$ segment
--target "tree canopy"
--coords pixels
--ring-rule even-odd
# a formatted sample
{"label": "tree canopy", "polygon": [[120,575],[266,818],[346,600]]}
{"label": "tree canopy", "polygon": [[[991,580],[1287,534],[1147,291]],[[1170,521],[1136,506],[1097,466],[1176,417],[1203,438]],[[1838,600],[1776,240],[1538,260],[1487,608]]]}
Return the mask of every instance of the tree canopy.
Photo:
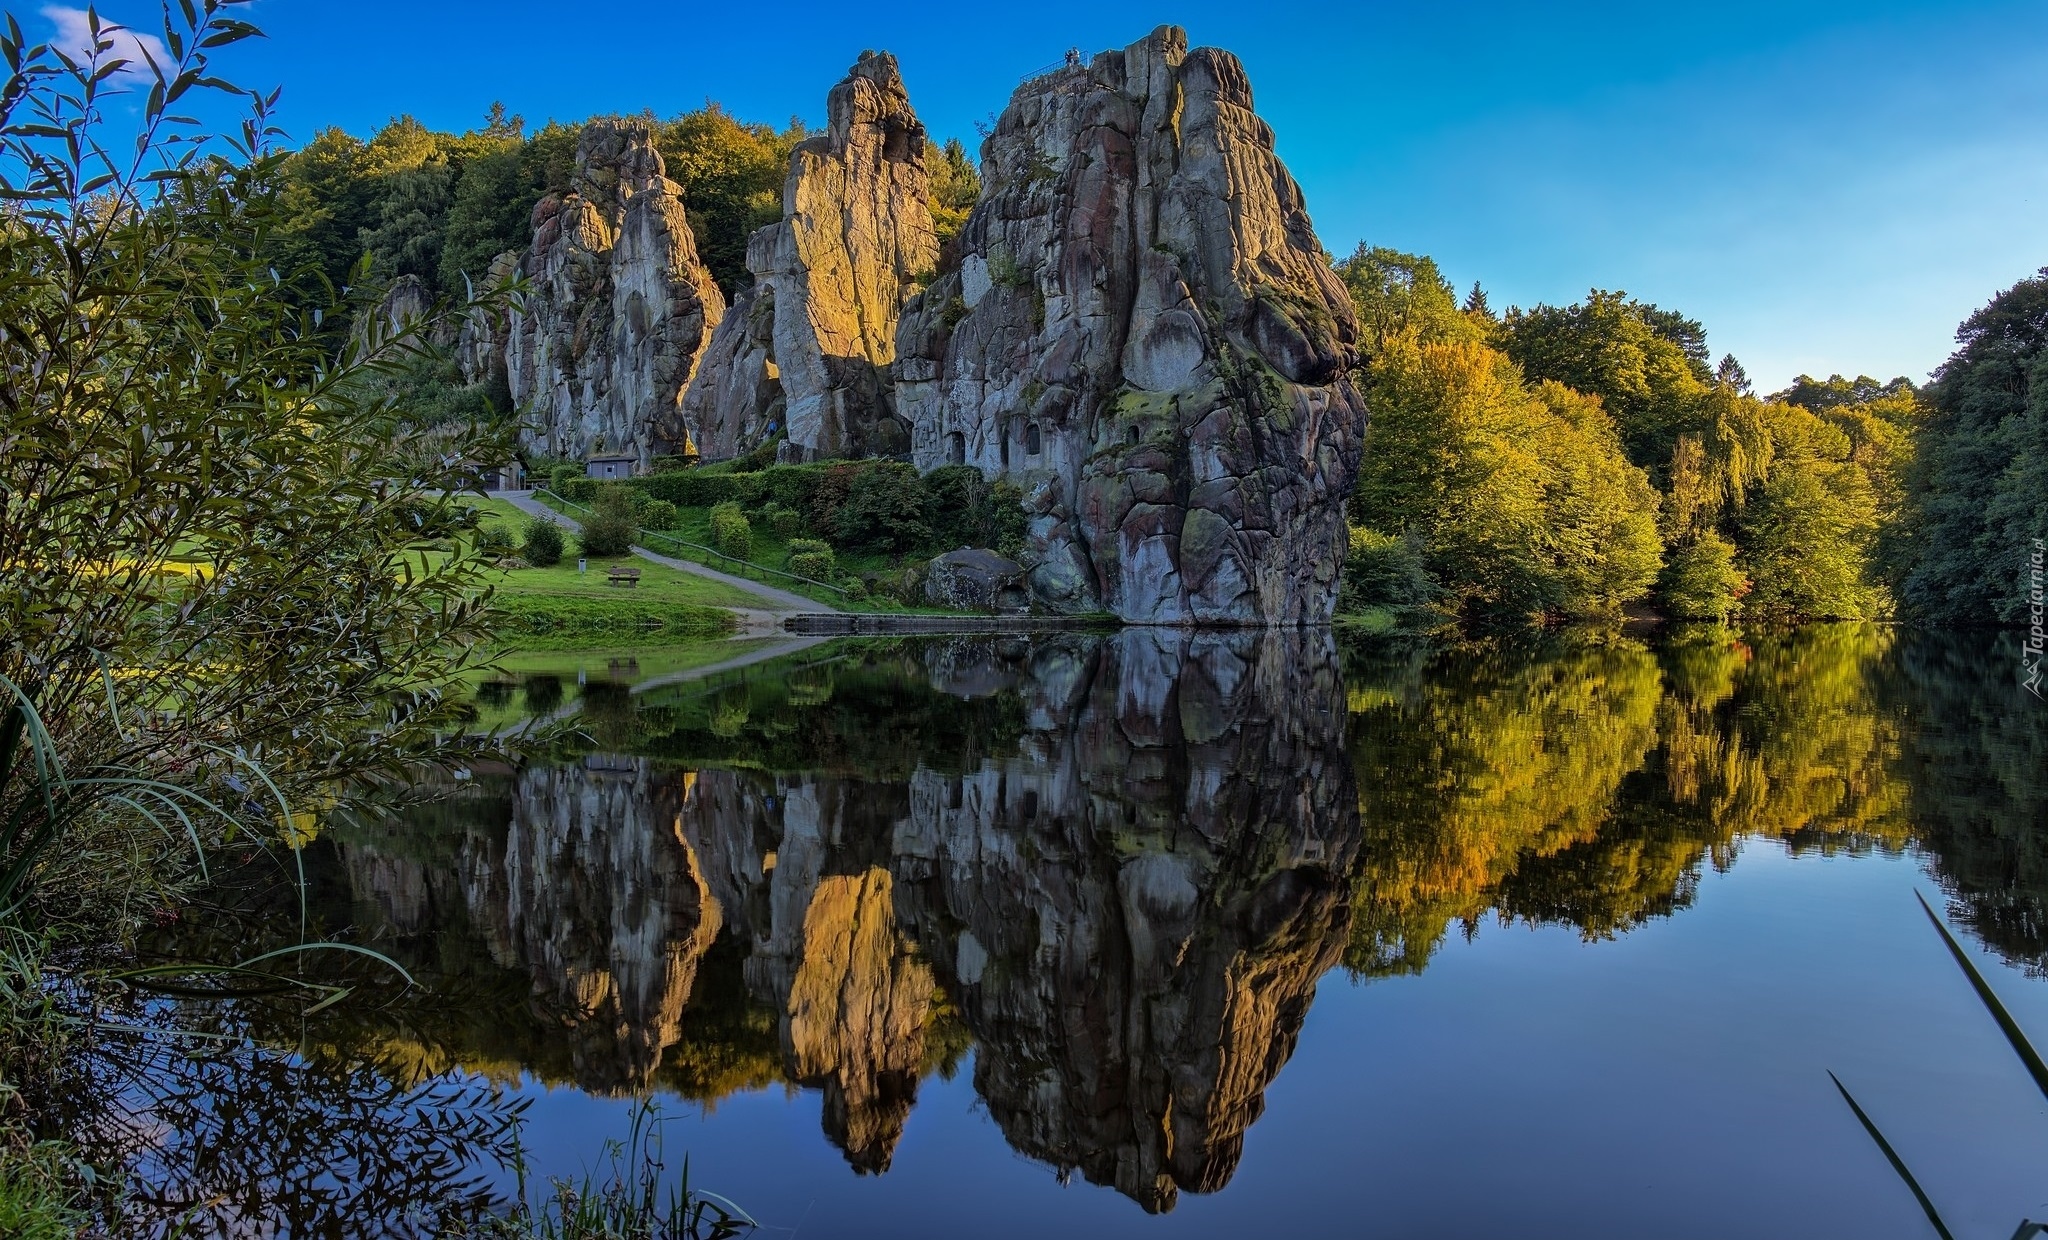
{"label": "tree canopy", "polygon": [[1903,597],[1911,615],[1938,623],[1976,625],[2019,622],[2028,616],[2032,540],[2048,538],[2048,267],[1997,295],[1958,328],[1956,352],[1939,368],[1926,392],[1927,411],[1917,426],[1918,455],[1907,477],[1907,535],[1898,552],[1904,567]]}

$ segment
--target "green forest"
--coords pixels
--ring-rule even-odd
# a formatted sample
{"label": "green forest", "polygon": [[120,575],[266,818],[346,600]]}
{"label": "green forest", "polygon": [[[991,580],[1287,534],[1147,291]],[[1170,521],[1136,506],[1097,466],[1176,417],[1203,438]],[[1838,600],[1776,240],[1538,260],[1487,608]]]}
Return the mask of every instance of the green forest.
{"label": "green forest", "polygon": [[1759,396],[1732,355],[1711,364],[1704,326],[1678,312],[1597,288],[1576,304],[1494,312],[1477,284],[1461,302],[1431,259],[1362,245],[1338,266],[1362,317],[1371,415],[1360,481],[1353,498],[1347,606],[1433,607],[1468,618],[1582,618],[1644,608],[1673,618],[1787,620],[1897,618],[1960,626],[2019,623],[2027,610],[2029,549],[2048,524],[2048,270],[2001,293],[1960,327],[1957,351],[1928,383],[1801,376],[1786,390]]}

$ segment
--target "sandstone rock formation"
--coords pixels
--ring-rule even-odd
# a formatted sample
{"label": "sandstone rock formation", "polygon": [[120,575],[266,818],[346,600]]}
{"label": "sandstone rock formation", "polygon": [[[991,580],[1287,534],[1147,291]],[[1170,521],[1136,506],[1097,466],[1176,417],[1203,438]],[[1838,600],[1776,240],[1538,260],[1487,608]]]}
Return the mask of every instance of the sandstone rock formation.
{"label": "sandstone rock formation", "polygon": [[725,300],[698,256],[679,187],[667,179],[647,121],[602,119],[586,126],[579,140],[571,191],[543,197],[533,210],[533,242],[523,263],[533,291],[508,317],[505,356],[510,395],[525,420],[524,446],[557,456],[582,457],[596,452],[637,455],[643,468],[650,458],[682,447],[681,399],[706,343],[725,312]]}
{"label": "sandstone rock formation", "polygon": [[938,606],[973,612],[1021,611],[1028,607],[1028,600],[1019,584],[1024,569],[1013,561],[985,549],[962,548],[936,557],[929,563],[923,586],[926,599]]}
{"label": "sandstone rock formation", "polygon": [[731,772],[705,771],[684,808],[684,828],[704,848],[713,891],[748,934],[751,952],[744,969],[750,993],[776,1013],[789,1079],[822,1089],[825,1132],[858,1173],[887,1171],[915,1097],[924,1062],[926,1028],[936,991],[932,973],[898,931],[886,847],[892,825],[905,809],[901,790],[830,779],[793,778],[765,784]]}
{"label": "sandstone rock formation", "polygon": [[1299,188],[1277,158],[1240,63],[1226,51],[1187,48],[1183,31],[1164,26],[1139,43],[1025,82],[982,147],[983,195],[956,241],[960,259],[904,309],[897,342],[898,414],[913,427],[914,457],[921,470],[958,462],[1014,478],[1026,492],[1035,593],[1067,611],[1107,609],[1134,623],[1285,624],[1326,623],[1334,605],[1344,534],[1343,506],[1354,479],[1366,414],[1350,374],[1357,364],[1355,315],[1314,234]]}
{"label": "sandstone rock formation", "polygon": [[918,277],[935,269],[939,253],[930,216],[925,130],[912,110],[893,55],[869,52],[829,94],[827,132],[801,143],[792,155],[783,195],[784,219],[749,238],[747,263],[757,282],[735,302],[734,311],[713,340],[701,375],[686,398],[685,416],[700,452],[711,459],[739,454],[785,429],[790,460],[894,454],[909,450],[909,429],[894,413],[888,368],[894,357],[898,312]]}
{"label": "sandstone rock formation", "polygon": [[[1327,631],[1194,632],[1138,627],[1107,638],[1082,633],[960,637],[920,644],[891,669],[903,694],[924,692],[933,711],[982,700],[1001,730],[952,729],[953,746],[916,745],[901,768],[877,777],[876,748],[855,746],[863,779],[803,768],[847,769],[846,736],[820,736],[795,770],[667,769],[642,759],[592,755],[576,766],[525,770],[473,817],[502,823],[464,831],[447,872],[357,849],[349,874],[402,934],[428,931],[427,904],[451,900],[496,961],[528,973],[551,1050],[583,1087],[615,1091],[654,1080],[667,1047],[676,1061],[758,1065],[726,1089],[782,1078],[821,1091],[824,1132],[858,1172],[887,1171],[924,1074],[955,1062],[973,1037],[975,1087],[1006,1139],[1023,1155],[1120,1190],[1154,1212],[1229,1181],[1267,1089],[1291,1056],[1318,981],[1346,948],[1361,835],[1342,680]],[[739,1041],[706,1045],[684,1004],[703,1002]],[[828,681],[804,691],[814,707],[832,700]]]}
{"label": "sandstone rock formation", "polygon": [[[497,301],[489,301],[484,304],[471,306],[464,314],[459,331],[456,357],[465,381],[471,384],[488,383],[495,387],[508,383],[508,344],[510,336],[510,307]],[[478,294],[503,289],[522,266],[522,252],[508,251],[497,256],[489,266],[481,284],[475,290]]]}

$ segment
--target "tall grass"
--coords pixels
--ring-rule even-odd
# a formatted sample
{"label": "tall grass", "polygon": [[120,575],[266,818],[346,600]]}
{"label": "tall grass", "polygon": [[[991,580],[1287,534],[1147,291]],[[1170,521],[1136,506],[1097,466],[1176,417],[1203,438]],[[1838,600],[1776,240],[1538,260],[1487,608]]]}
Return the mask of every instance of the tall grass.
{"label": "tall grass", "polygon": [[659,1112],[653,1100],[642,1099],[633,1104],[628,1138],[606,1142],[604,1174],[587,1173],[578,1181],[552,1179],[547,1193],[536,1198],[529,1188],[523,1160],[519,1167],[521,1199],[507,1216],[494,1218],[454,1233],[463,1240],[726,1240],[753,1232],[759,1225],[737,1205],[713,1193],[689,1187],[689,1160],[684,1158],[677,1181],[663,1189],[665,1165]]}
{"label": "tall grass", "polygon": [[[1916,892],[1916,898],[1952,957],[2040,1091],[2048,1099],[2048,1066],[1998,996],[1925,897]],[[1929,1195],[1888,1138],[1840,1079],[1831,1071],[1829,1077],[1860,1124],[1915,1199],[1941,1240],[1954,1240],[1954,1236]],[[2029,1240],[2048,1233],[2048,1224],[2022,1219],[2011,1240]]]}

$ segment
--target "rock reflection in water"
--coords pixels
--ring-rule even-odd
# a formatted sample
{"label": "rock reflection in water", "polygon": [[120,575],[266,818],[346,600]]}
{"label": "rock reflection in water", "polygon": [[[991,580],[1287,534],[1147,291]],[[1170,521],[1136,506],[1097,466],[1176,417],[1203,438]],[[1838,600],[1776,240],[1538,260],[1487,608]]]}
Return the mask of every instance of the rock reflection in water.
{"label": "rock reflection in water", "polygon": [[919,771],[894,845],[900,908],[977,1036],[976,1087],[1015,1148],[1123,1192],[1152,1211],[1171,1208],[1179,1190],[1214,1191],[1229,1180],[1266,1088],[1290,1054],[1319,977],[1340,958],[1348,935],[1348,872],[1358,844],[1355,783],[1343,743],[1343,694],[1333,657],[1320,636],[1196,636],[1138,630],[1097,646],[1047,650],[1024,681],[1032,727],[1017,752],[956,775]]}
{"label": "rock reflection in water", "polygon": [[968,1034],[978,1046],[974,1084],[1006,1137],[1020,1152],[1118,1189],[1150,1210],[1171,1209],[1179,1190],[1214,1191],[1229,1180],[1266,1088],[1289,1057],[1319,977],[1343,956],[1359,830],[1339,668],[1327,635],[1127,631],[1114,636],[957,640],[920,649],[934,693],[1021,697],[1022,736],[887,780],[716,768],[686,772],[638,759],[600,757],[517,775],[504,833],[466,832],[447,873],[428,874],[360,842],[348,847],[351,881],[402,937],[430,932],[436,891],[462,900],[461,917],[499,963],[528,971],[541,1007],[562,1013],[578,1085],[616,1091],[653,1083],[685,1025],[700,966],[722,932],[740,944],[746,996],[772,1016],[785,1079],[822,1090],[826,1133],[858,1172],[887,1170],[924,1073],[950,1063]]}

